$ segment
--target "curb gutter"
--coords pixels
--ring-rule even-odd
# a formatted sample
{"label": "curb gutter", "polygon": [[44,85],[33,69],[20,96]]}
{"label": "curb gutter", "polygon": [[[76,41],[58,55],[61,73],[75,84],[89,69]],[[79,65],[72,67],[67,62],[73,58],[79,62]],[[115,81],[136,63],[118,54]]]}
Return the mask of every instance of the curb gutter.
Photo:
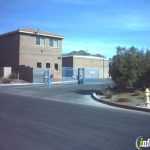
{"label": "curb gutter", "polygon": [[138,107],[131,106],[123,105],[117,103],[106,101],[99,98],[101,97],[98,97],[96,93],[92,93],[91,95],[94,100],[95,98],[95,100],[100,102],[104,104],[107,104],[108,105],[117,107],[131,110],[135,110],[139,111],[150,112],[150,109],[146,108]]}

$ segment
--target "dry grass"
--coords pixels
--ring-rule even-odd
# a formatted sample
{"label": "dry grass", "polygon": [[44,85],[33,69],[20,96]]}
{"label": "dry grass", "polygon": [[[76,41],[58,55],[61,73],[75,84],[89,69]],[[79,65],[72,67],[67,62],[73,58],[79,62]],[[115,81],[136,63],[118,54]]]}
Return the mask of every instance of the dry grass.
{"label": "dry grass", "polygon": [[137,105],[145,102],[146,100],[145,101],[145,96],[144,92],[139,90],[135,90],[135,91],[131,93],[132,92],[124,92],[116,93],[112,95],[111,101],[121,103],[128,103],[132,105]]}

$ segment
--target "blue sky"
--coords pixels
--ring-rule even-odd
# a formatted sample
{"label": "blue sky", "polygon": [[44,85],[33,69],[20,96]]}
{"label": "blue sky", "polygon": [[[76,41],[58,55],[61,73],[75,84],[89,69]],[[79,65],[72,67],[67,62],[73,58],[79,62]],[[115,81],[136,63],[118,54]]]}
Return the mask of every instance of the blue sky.
{"label": "blue sky", "polygon": [[38,0],[0,0],[0,4],[1,8],[0,13],[0,33],[7,32],[18,28],[25,27],[39,28],[39,29],[48,31],[60,34],[65,36],[63,47],[63,52],[68,52],[74,50],[86,50],[91,53],[101,53],[107,57],[111,57],[115,54],[117,45],[129,47],[132,46],[136,46],[139,48],[150,48],[150,0],[42,0],[44,1]]}

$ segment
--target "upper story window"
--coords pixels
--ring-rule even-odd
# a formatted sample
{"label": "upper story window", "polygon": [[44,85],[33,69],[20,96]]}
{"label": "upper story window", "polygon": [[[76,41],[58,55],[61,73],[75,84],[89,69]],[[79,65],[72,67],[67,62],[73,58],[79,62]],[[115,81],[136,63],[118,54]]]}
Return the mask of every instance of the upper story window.
{"label": "upper story window", "polygon": [[59,40],[55,39],[53,41],[53,45],[56,49],[58,46],[58,41]]}
{"label": "upper story window", "polygon": [[45,40],[42,36],[40,39],[40,45],[45,45]]}
{"label": "upper story window", "polygon": [[39,45],[44,45],[45,43],[45,38],[40,36],[36,36],[36,44]]}
{"label": "upper story window", "polygon": [[[60,48],[61,47],[60,43],[61,45],[61,40],[56,38],[50,38],[48,39],[42,36],[38,35],[36,37],[36,45],[46,45],[47,43],[48,42],[48,45],[51,47],[56,48]],[[50,41],[48,41],[48,40],[49,40]]]}
{"label": "upper story window", "polygon": [[57,42],[57,47],[60,48],[61,46],[61,40],[58,39]]}
{"label": "upper story window", "polygon": [[49,40],[49,46],[53,47],[53,39],[51,37]]}
{"label": "upper story window", "polygon": [[40,36],[36,36],[36,44],[39,45],[40,45]]}
{"label": "upper story window", "polygon": [[59,48],[60,46],[60,40],[51,38],[49,40],[49,46],[56,48]]}

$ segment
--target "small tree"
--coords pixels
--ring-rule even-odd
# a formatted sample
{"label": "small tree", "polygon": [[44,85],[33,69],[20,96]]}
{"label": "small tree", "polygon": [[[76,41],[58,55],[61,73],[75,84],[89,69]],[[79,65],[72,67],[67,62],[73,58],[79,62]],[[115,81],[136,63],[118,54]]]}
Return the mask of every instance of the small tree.
{"label": "small tree", "polygon": [[140,68],[144,71],[143,72],[142,76],[141,76],[139,81],[138,82],[140,86],[141,88],[141,86],[144,87],[150,87],[150,50],[147,50],[144,56],[143,56]]}
{"label": "small tree", "polygon": [[135,87],[138,81],[143,75],[144,69],[146,69],[142,67],[142,59],[144,55],[144,53],[143,52],[138,50],[138,49],[134,47],[128,48],[130,49],[118,47],[117,50],[117,54],[113,57],[112,62],[110,66],[110,73],[112,77],[112,78],[120,88]]}

